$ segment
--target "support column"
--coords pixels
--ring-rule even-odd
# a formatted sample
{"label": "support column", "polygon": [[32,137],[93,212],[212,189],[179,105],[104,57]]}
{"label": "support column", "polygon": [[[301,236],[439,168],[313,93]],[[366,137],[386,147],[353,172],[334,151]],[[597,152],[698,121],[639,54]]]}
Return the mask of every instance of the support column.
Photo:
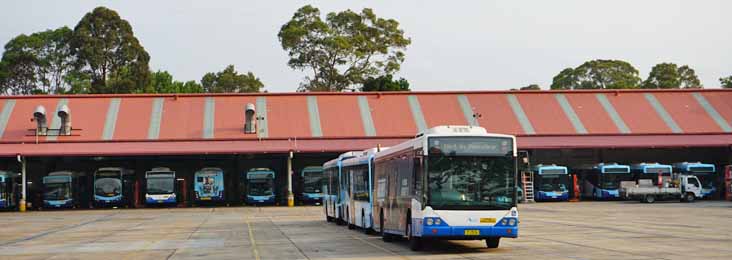
{"label": "support column", "polygon": [[288,155],[287,164],[287,179],[288,191],[287,193],[288,207],[293,207],[294,205],[294,198],[292,186],[292,165],[293,153],[291,150]]}
{"label": "support column", "polygon": [[21,164],[22,186],[22,193],[19,205],[19,208],[20,212],[25,212],[26,210],[27,186],[26,175],[26,162],[25,158],[19,155],[17,157],[18,160]]}

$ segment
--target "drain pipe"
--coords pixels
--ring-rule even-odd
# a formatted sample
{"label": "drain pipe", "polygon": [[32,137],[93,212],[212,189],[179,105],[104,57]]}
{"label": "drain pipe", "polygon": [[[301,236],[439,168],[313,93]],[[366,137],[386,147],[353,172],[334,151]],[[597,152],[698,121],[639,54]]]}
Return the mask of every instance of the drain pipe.
{"label": "drain pipe", "polygon": [[288,207],[294,207],[294,198],[292,186],[292,167],[293,151],[290,151],[288,155],[287,164],[287,176],[288,194],[287,192]]}

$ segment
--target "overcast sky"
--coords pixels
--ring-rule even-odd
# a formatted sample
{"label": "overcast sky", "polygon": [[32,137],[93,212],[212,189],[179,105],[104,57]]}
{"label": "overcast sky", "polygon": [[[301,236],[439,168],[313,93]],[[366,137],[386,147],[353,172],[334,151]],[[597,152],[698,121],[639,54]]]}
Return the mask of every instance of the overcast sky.
{"label": "overcast sky", "polygon": [[288,57],[281,47],[276,36],[280,28],[298,8],[308,3],[320,8],[321,13],[350,9],[358,11],[365,7],[371,7],[379,17],[396,19],[412,42],[406,51],[406,59],[398,76],[408,78],[413,90],[492,90],[516,88],[536,82],[546,89],[555,75],[563,68],[575,67],[589,59],[622,59],[634,65],[644,80],[653,65],[662,62],[687,64],[694,68],[705,87],[719,87],[718,77],[732,75],[732,1],[521,1],[398,1],[330,1],[326,2],[284,1],[24,1],[0,2],[0,42],[5,43],[18,34],[34,32],[66,25],[73,28],[84,14],[101,5],[114,9],[132,25],[135,34],[151,56],[151,69],[167,70],[178,80],[199,80],[204,73],[222,70],[228,64],[234,64],[239,71],[251,71],[261,78],[269,92],[294,91],[306,73],[289,69],[286,64]]}

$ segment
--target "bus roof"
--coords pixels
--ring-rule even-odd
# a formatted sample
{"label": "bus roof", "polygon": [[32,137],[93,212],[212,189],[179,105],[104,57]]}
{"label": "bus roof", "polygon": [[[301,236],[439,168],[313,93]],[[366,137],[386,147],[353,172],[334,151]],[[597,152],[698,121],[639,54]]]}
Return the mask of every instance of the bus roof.
{"label": "bus roof", "polygon": [[307,166],[301,170],[302,173],[307,172],[321,172],[323,171],[323,167],[321,166]]}
{"label": "bus roof", "polygon": [[[616,163],[598,163],[594,168],[605,174],[608,169],[612,169],[615,170],[611,173],[629,173],[630,171],[630,166],[628,165],[624,165]],[[620,172],[616,170],[622,169],[625,171]]]}
{"label": "bus roof", "polygon": [[716,168],[714,164],[703,163],[699,162],[678,162],[680,163],[675,163],[674,162],[673,167],[675,171],[683,172],[702,173],[712,173],[716,172]]}
{"label": "bus roof", "polygon": [[654,170],[661,169],[668,170],[669,173],[673,172],[672,171],[672,167],[671,165],[661,164],[656,162],[652,163],[647,163],[643,162],[645,163],[640,163],[632,164],[631,166],[631,170],[640,171],[644,173],[657,173],[654,171],[652,172],[648,169]]}
{"label": "bus roof", "polygon": [[216,167],[206,167],[201,169],[197,171],[196,172],[196,173],[211,172],[218,172],[220,173],[224,171],[220,168]]}
{"label": "bus roof", "polygon": [[538,164],[540,165],[536,165],[533,167],[533,171],[540,175],[545,174],[568,174],[568,170],[566,166],[558,166],[554,164],[548,165]]}
{"label": "bus roof", "polygon": [[428,129],[421,133],[417,134],[415,138],[408,140],[394,146],[387,150],[379,152],[375,155],[375,158],[380,158],[403,150],[408,148],[415,149],[423,148],[425,138],[432,137],[465,136],[463,137],[503,137],[512,139],[513,155],[516,156],[516,141],[515,136],[509,135],[488,133],[483,127],[475,126],[445,125],[441,126],[438,126]]}
{"label": "bus roof", "polygon": [[274,173],[274,171],[269,168],[251,168],[246,172],[251,173],[258,173],[262,172],[263,173]]}
{"label": "bus roof", "polygon": [[325,169],[330,168],[337,167],[338,162],[343,160],[357,156],[357,154],[361,152],[362,151],[350,151],[342,154],[337,157],[337,158],[330,160],[323,164],[323,168]]}

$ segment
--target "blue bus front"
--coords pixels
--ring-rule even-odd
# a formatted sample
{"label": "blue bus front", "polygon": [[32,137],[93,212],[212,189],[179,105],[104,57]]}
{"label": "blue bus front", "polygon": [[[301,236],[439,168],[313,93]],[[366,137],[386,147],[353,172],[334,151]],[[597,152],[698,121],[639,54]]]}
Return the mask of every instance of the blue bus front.
{"label": "blue bus front", "polygon": [[224,201],[224,187],[223,170],[216,168],[206,168],[195,173],[195,180],[194,184],[195,198],[198,201]]}
{"label": "blue bus front", "polygon": [[71,208],[74,206],[74,202],[72,194],[72,176],[47,176],[43,178],[43,207],[48,208]]}
{"label": "blue bus front", "polygon": [[630,171],[630,166],[626,165],[612,164],[600,164],[594,168],[599,174],[598,181],[593,190],[593,198],[599,200],[609,200],[620,199],[619,187],[622,181],[632,181],[633,177]]}
{"label": "blue bus front", "polygon": [[254,169],[247,172],[247,193],[246,204],[274,204],[276,200],[274,189],[275,187],[274,183],[275,177],[275,173],[268,169]]}
{"label": "blue bus front", "polygon": [[173,205],[177,204],[177,197],[175,191],[175,172],[171,171],[166,168],[164,169],[161,168],[146,172],[146,204],[151,205]]}
{"label": "blue bus front", "polygon": [[304,203],[313,203],[318,204],[322,202],[323,198],[323,193],[322,189],[325,184],[326,186],[326,179],[323,173],[323,167],[307,167],[301,171],[301,176],[303,184],[303,189],[302,193],[301,198]]}
{"label": "blue bus front", "polygon": [[567,167],[552,165],[538,165],[534,167],[535,179],[535,201],[567,201],[569,198],[569,176]]}
{"label": "blue bus front", "polygon": [[123,190],[122,171],[117,169],[99,169],[94,176],[94,201],[97,206],[105,207],[106,206],[118,206],[123,204]]}
{"label": "blue bus front", "polygon": [[717,190],[718,181],[718,177],[716,174],[716,169],[715,165],[698,162],[684,162],[682,163],[677,163],[673,164],[674,169],[677,173],[693,175],[697,177],[701,183],[702,187],[702,191],[701,192],[702,198],[707,198],[713,195]]}

